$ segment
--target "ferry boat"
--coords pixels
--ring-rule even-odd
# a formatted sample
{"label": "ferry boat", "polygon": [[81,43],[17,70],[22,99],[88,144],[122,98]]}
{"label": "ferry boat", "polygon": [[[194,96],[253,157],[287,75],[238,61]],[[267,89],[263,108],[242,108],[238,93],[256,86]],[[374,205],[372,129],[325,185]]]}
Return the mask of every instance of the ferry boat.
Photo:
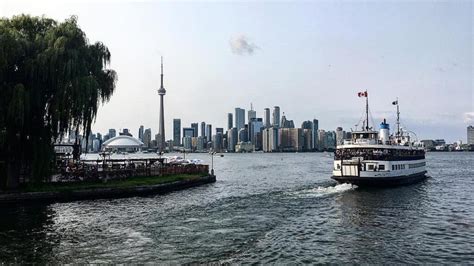
{"label": "ferry boat", "polygon": [[334,166],[332,178],[340,183],[348,183],[360,186],[392,186],[412,184],[423,180],[427,178],[426,172],[425,150],[421,147],[415,146],[408,131],[406,132],[400,129],[399,108],[398,99],[391,104],[397,105],[397,133],[390,135],[390,127],[385,119],[381,122],[379,132],[368,126],[368,93],[366,91],[359,93],[359,97],[366,97],[366,117],[363,130],[357,131],[353,131],[350,139],[343,141],[342,145],[337,145],[334,155]]}

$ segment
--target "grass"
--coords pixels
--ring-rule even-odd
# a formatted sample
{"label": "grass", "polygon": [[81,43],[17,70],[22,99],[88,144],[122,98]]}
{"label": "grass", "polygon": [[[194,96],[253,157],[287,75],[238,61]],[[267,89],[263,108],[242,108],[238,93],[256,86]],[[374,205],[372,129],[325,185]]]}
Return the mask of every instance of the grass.
{"label": "grass", "polygon": [[77,190],[84,190],[106,188],[130,188],[140,186],[148,186],[184,180],[191,180],[202,176],[202,174],[176,174],[176,175],[141,177],[132,177],[122,180],[112,180],[107,182],[99,181],[86,181],[82,182],[60,183],[51,183],[29,184],[25,187],[21,189],[21,192],[65,192]]}

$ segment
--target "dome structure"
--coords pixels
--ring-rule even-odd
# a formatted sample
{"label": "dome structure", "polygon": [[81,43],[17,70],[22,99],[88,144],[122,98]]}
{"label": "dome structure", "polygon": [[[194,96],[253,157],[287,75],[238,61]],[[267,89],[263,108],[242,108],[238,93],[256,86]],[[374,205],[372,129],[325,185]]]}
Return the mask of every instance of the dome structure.
{"label": "dome structure", "polygon": [[139,151],[144,144],[143,143],[143,142],[133,137],[125,135],[119,135],[104,142],[102,145],[103,150],[108,151],[130,152],[134,152]]}

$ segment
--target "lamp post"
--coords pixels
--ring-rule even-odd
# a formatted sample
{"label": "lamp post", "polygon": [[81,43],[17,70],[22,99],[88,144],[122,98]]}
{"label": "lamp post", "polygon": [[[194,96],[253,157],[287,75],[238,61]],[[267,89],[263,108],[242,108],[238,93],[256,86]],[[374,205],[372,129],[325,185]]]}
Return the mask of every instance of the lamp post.
{"label": "lamp post", "polygon": [[211,175],[214,176],[213,161],[214,156],[215,152],[213,151],[210,152],[211,156]]}

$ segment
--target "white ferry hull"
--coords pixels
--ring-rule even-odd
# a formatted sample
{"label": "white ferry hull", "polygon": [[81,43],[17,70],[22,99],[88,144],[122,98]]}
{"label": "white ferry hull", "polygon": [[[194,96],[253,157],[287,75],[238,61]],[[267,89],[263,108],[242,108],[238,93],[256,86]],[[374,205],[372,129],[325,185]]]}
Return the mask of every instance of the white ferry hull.
{"label": "white ferry hull", "polygon": [[424,172],[420,172],[408,175],[398,176],[375,177],[353,176],[332,176],[331,178],[335,180],[340,183],[347,183],[359,186],[371,186],[382,187],[407,185],[416,183],[424,180],[429,177],[426,175],[427,171],[422,171]]}

